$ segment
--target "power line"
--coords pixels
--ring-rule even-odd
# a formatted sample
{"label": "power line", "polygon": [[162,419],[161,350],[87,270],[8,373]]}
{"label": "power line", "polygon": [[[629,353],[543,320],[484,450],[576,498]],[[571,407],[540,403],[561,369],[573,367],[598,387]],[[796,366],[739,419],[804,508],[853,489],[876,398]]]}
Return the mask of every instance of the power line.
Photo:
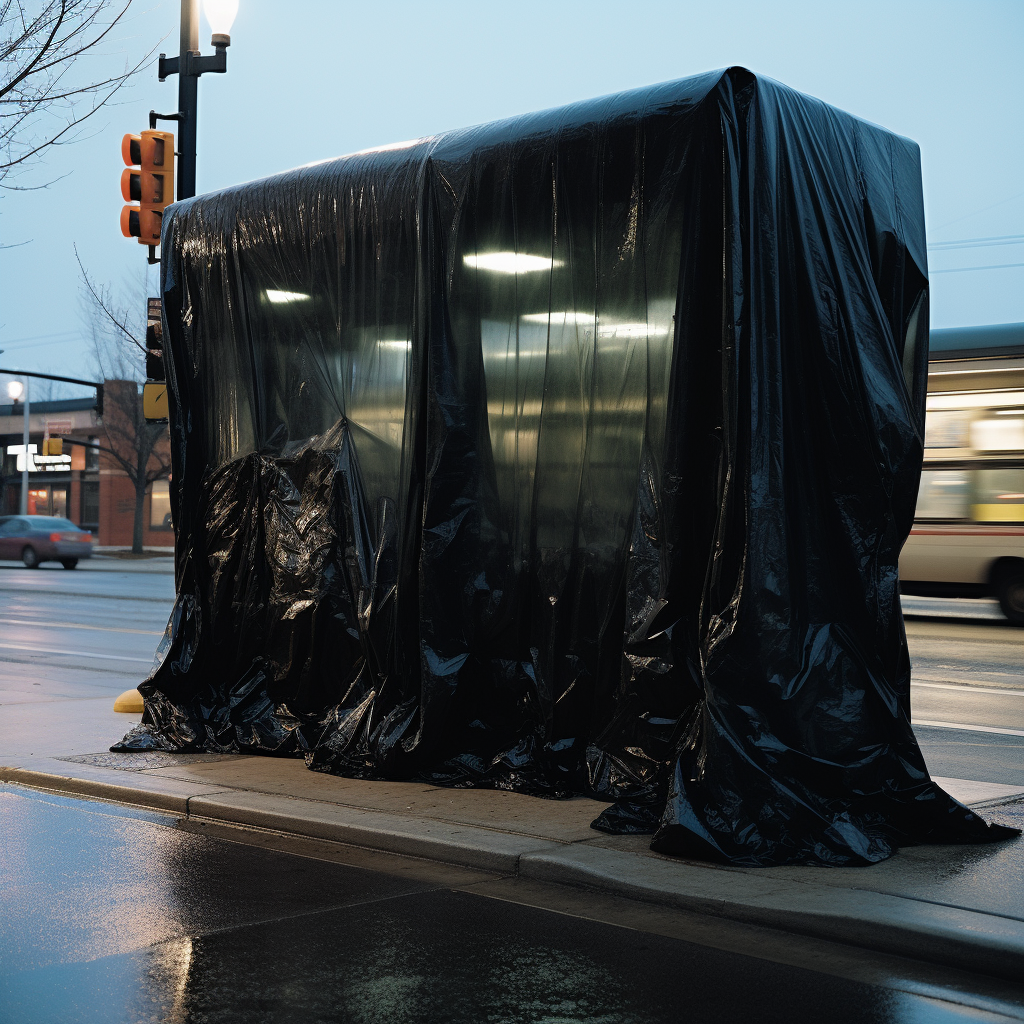
{"label": "power line", "polygon": [[56,345],[75,344],[81,340],[79,336],[70,336],[66,338],[58,338],[54,340],[18,345],[8,345],[4,346],[3,350],[8,352],[29,350]]}
{"label": "power line", "polygon": [[4,338],[0,337],[0,345],[32,342],[46,339],[61,338],[72,338],[80,334],[76,329],[62,332],[52,332],[47,334],[17,338]]}
{"label": "power line", "polygon": [[1020,192],[1004,198],[988,206],[974,210],[955,219],[947,222],[939,226],[939,229],[943,229],[964,220],[1000,206],[1024,196],[1024,192]]}
{"label": "power line", "polygon": [[1019,267],[1024,267],[1024,262],[1007,264],[969,267],[938,269],[929,271],[929,275],[958,272],[1003,269]]}
{"label": "power line", "polygon": [[1014,245],[1024,243],[1024,234],[1004,236],[994,236],[986,238],[960,239],[934,243],[928,245],[928,250],[949,250],[961,248],[967,248],[1003,245]]}

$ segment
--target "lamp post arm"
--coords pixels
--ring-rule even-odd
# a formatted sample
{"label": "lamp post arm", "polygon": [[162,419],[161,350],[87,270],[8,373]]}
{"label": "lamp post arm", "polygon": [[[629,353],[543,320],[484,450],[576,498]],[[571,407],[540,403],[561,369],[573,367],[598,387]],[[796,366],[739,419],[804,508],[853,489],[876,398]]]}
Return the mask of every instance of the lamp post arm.
{"label": "lamp post arm", "polygon": [[0,374],[38,378],[82,385],[90,387],[102,389],[103,383],[99,382],[64,376],[10,369],[0,368]]}
{"label": "lamp post arm", "polygon": [[[0,373],[16,376],[31,377],[75,384],[95,388],[97,401],[97,413],[101,418],[103,413],[104,383],[57,375],[0,368]],[[26,403],[26,416],[27,414],[27,401]]]}

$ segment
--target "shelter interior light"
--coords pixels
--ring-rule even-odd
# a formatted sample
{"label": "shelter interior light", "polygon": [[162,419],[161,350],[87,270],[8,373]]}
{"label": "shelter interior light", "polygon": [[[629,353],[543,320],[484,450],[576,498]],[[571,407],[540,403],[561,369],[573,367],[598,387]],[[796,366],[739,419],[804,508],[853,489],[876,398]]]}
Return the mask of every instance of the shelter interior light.
{"label": "shelter interior light", "polygon": [[[651,324],[640,322],[618,322],[610,320],[599,320],[597,333],[599,337],[636,338],[665,336],[670,332],[666,325]],[[596,319],[594,314],[571,311],[553,311],[549,313],[535,313],[522,315],[521,320],[526,323],[546,324],[550,322],[554,326],[566,324],[588,328],[593,328]]]}
{"label": "shelter interior light", "polygon": [[550,258],[514,252],[493,252],[463,256],[464,264],[469,268],[508,274],[517,274],[549,270],[561,263]]}
{"label": "shelter interior light", "polygon": [[203,10],[214,37],[213,45],[228,45],[231,28],[238,12],[238,0],[203,0]]}
{"label": "shelter interior light", "polygon": [[267,299],[272,303],[277,304],[291,303],[310,299],[310,294],[271,289],[267,289],[265,294]]}
{"label": "shelter interior light", "polygon": [[24,393],[24,384],[20,381],[13,380],[8,382],[7,387],[8,396],[13,401],[19,401]]}

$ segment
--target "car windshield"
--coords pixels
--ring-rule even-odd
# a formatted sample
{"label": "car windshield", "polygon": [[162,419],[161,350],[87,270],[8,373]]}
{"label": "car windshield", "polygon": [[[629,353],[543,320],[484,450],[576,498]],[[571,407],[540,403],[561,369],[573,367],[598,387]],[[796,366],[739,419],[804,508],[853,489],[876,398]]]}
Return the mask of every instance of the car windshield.
{"label": "car windshield", "polygon": [[77,531],[80,529],[74,523],[67,519],[58,517],[40,516],[31,516],[28,520],[32,529],[65,530],[73,530]]}

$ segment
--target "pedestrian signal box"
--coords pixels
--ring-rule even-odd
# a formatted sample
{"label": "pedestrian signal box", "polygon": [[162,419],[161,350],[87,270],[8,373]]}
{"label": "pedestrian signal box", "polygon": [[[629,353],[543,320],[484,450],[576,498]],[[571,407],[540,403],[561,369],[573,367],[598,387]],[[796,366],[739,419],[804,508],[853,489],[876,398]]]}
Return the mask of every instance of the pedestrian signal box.
{"label": "pedestrian signal box", "polygon": [[146,382],[143,387],[143,407],[144,417],[147,422],[164,421],[168,419],[168,408],[167,387],[166,383],[156,382]]}
{"label": "pedestrian signal box", "polygon": [[136,237],[141,244],[153,246],[159,245],[163,211],[174,199],[174,135],[170,132],[147,130],[138,135],[126,134],[122,141],[122,156],[127,168],[122,172],[121,187],[123,198],[129,203],[139,203],[124,206],[121,213],[121,231],[127,237]]}

